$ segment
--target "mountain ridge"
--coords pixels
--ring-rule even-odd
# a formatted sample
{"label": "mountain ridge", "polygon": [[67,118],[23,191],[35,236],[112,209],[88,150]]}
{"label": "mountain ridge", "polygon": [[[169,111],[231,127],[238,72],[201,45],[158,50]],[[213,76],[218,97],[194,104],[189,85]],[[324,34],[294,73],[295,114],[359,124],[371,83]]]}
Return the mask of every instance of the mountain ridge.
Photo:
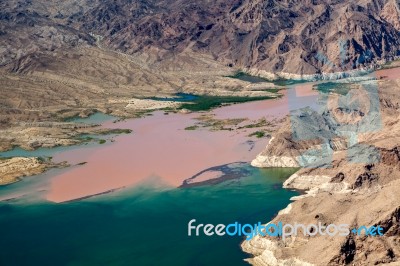
{"label": "mountain ridge", "polygon": [[90,37],[90,33],[102,36],[102,44],[107,48],[131,55],[139,56],[144,54],[149,56],[148,64],[153,64],[174,56],[187,52],[210,55],[217,61],[227,66],[237,69],[255,69],[272,73],[282,72],[303,75],[310,75],[328,72],[341,72],[353,69],[373,67],[382,62],[395,59],[400,55],[400,29],[398,1],[392,0],[383,1],[361,0],[346,2],[325,0],[317,1],[261,1],[237,0],[231,1],[219,0],[215,2],[205,1],[155,1],[109,0],[103,1],[93,0],[75,1],[77,0],[56,1],[50,6],[41,1],[13,1],[1,4],[0,21],[0,42],[4,43],[6,48],[0,51],[0,65],[7,66],[27,55],[33,56],[45,52],[74,47],[78,44],[95,45],[95,39]]}

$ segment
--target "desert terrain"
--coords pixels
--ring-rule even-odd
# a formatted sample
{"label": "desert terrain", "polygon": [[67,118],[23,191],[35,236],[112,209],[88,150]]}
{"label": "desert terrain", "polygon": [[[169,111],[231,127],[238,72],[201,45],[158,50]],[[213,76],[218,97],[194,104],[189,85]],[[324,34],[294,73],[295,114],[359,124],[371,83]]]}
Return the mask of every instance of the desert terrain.
{"label": "desert terrain", "polygon": [[[331,118],[335,117],[343,122],[362,121],[366,113],[363,109],[352,110],[331,106],[318,116],[310,110],[301,111],[285,120],[280,128],[273,126],[272,138],[266,149],[253,160],[252,165],[258,167],[301,167],[284,184],[285,188],[306,191],[272,220],[285,221],[335,223],[351,221],[352,225],[381,225],[385,230],[383,238],[367,238],[352,236],[345,238],[299,237],[283,240],[258,237],[242,244],[242,249],[252,255],[248,262],[255,265],[356,265],[397,263],[400,255],[400,201],[399,194],[400,140],[400,80],[399,75],[400,19],[399,0],[314,1],[252,1],[248,0],[188,1],[72,0],[60,1],[25,1],[13,0],[0,2],[0,151],[7,151],[19,147],[26,150],[81,144],[87,141],[80,136],[135,132],[117,131],[97,125],[72,122],[75,117],[87,117],[98,112],[124,119],[141,117],[155,111],[190,113],[187,102],[177,102],[171,99],[180,93],[202,97],[221,97],[225,99],[208,105],[211,109],[224,104],[260,99],[274,99],[283,96],[278,92],[292,86],[288,81],[315,81],[354,78],[349,84],[335,87],[350,93],[366,108],[368,104],[362,92],[363,85],[376,84],[379,108],[370,119],[370,125],[379,124],[377,130],[363,133],[350,140],[340,135],[346,128],[338,128]],[[11,184],[26,176],[36,175],[53,167],[65,167],[66,163],[53,163],[50,158],[0,158],[0,185]],[[188,125],[189,130],[196,130],[199,126],[218,131],[236,127],[240,120],[219,120],[200,114],[195,125]],[[329,166],[304,167],[304,159],[318,163],[318,156],[302,156],[309,151],[323,148],[330,153]],[[292,122],[301,126],[301,133],[317,137],[299,140],[293,137]],[[378,69],[375,79],[357,81],[357,77]],[[251,82],[237,78],[243,74],[263,79],[263,82]],[[328,95],[337,101],[341,93],[331,91]],[[158,101],[153,98],[172,98],[167,101]],[[264,127],[268,121],[260,121]]]}
{"label": "desert terrain", "polygon": [[[304,165],[302,161],[305,152],[316,148],[321,150],[321,143],[325,137],[324,128],[328,128],[328,132],[336,132],[337,128],[329,120],[329,112],[335,113],[337,121],[346,121],[349,112],[342,112],[338,107],[328,108],[317,123],[298,123],[300,131],[316,132],[320,139],[297,139],[293,134],[292,125],[300,120],[307,121],[307,117],[315,115],[304,110],[303,115],[299,114],[287,119],[286,124],[273,137],[266,149],[251,163],[258,167],[302,167],[299,171],[287,179],[284,184],[284,188],[305,191],[303,195],[294,198],[292,203],[279,213],[271,222],[293,222],[308,224],[332,224],[351,223],[351,228],[363,225],[381,225],[384,229],[384,237],[372,237],[353,235],[332,238],[324,236],[306,237],[300,235],[283,240],[279,238],[257,237],[250,241],[244,241],[241,248],[255,256],[247,261],[254,265],[384,265],[397,262],[400,255],[399,245],[400,215],[399,217],[400,201],[398,194],[400,178],[400,155],[399,151],[400,139],[399,109],[400,105],[400,68],[378,71],[376,84],[378,89],[379,107],[373,119],[380,119],[379,128],[373,130],[374,122],[368,123],[372,131],[359,134],[357,143],[350,143],[345,137],[333,139],[329,142],[329,148],[332,152],[332,156],[317,166]],[[360,87],[353,89],[355,98],[362,101],[361,86],[372,82],[366,81],[358,84]],[[362,113],[354,108],[351,119],[346,122],[355,122]],[[358,127],[363,123],[358,119]]]}

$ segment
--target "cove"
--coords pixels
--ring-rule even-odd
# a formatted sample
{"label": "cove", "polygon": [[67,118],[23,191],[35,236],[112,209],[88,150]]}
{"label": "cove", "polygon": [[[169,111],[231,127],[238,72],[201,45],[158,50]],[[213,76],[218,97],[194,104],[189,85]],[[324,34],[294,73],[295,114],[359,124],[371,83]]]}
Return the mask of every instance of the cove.
{"label": "cove", "polygon": [[230,76],[225,76],[227,77],[237,79],[248,82],[253,83],[259,83],[268,82],[278,86],[287,86],[305,83],[309,83],[311,81],[301,79],[297,80],[293,79],[288,79],[280,78],[275,80],[271,80],[257,76],[253,76],[241,71],[235,74]]}
{"label": "cove", "polygon": [[173,96],[175,97],[152,97],[148,99],[150,99],[160,101],[167,101],[184,102],[189,101],[189,102],[197,99],[199,97],[197,96],[192,94],[182,93],[177,93]]}
{"label": "cove", "polygon": [[[52,157],[56,154],[61,153],[67,151],[79,149],[85,146],[88,147],[94,146],[97,144],[93,142],[87,142],[82,144],[67,146],[58,146],[49,148],[47,147],[41,147],[35,150],[25,150],[19,147],[16,147],[8,151],[0,152],[0,157],[6,158],[13,157]],[[69,118],[64,122],[69,122],[91,124],[98,124],[96,125],[102,124],[108,122],[116,121],[117,119],[116,117],[98,112],[84,118],[76,117]],[[82,138],[87,136],[97,138],[101,136],[91,135],[81,135]],[[111,136],[114,134],[108,134]]]}

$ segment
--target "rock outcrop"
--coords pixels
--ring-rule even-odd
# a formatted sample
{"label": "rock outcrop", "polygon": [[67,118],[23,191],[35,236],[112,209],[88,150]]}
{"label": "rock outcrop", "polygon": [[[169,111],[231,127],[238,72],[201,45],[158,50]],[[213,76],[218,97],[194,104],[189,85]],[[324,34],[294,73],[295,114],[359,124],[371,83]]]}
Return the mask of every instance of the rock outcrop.
{"label": "rock outcrop", "polygon": [[[285,188],[306,191],[301,195],[293,198],[293,202],[270,222],[313,224],[348,224],[352,227],[379,225],[383,228],[384,235],[374,237],[354,234],[331,237],[324,235],[306,236],[302,234],[284,239],[276,237],[264,237],[258,236],[242,243],[243,250],[254,255],[246,261],[254,265],[376,265],[400,262],[400,237],[399,233],[400,223],[399,213],[400,203],[400,156],[399,152],[400,142],[399,102],[400,96],[400,84],[398,80],[382,80],[378,82],[382,125],[379,129],[364,133],[358,138],[359,143],[352,146],[333,145],[330,166],[328,167],[323,163],[318,167],[310,166],[302,168],[283,183]],[[287,125],[279,131],[271,141],[266,149],[254,162],[264,161],[260,166],[280,166],[271,162],[272,158],[282,156],[286,161],[288,155],[294,161],[300,162],[301,154],[316,147],[315,143],[297,140],[292,136],[297,132]],[[379,153],[379,159],[369,163],[367,153]],[[328,128],[334,133],[336,128],[326,121],[318,124],[323,128]],[[317,130],[323,137],[326,132]],[[355,146],[357,151],[350,152]],[[293,151],[299,148],[303,150]]]}
{"label": "rock outcrop", "polygon": [[45,171],[49,166],[49,164],[37,158],[14,157],[10,159],[0,159],[0,185],[4,185],[12,183],[19,181],[21,177],[25,176],[29,176],[39,174]]}
{"label": "rock outcrop", "polygon": [[400,55],[399,14],[398,1],[393,0],[365,1],[359,0],[348,2],[328,0],[318,1],[308,1],[292,0],[281,1],[219,0],[212,3],[194,0],[133,1],[125,0],[88,1],[58,0],[49,4],[43,1],[23,1],[13,0],[0,3],[0,41],[4,44],[0,52],[0,65],[6,66],[13,72],[25,73],[43,66],[42,56],[62,49],[99,45],[103,48],[138,56],[136,62],[142,61],[144,67],[150,64],[160,70],[165,67],[158,64],[162,61],[169,61],[168,70],[182,68],[177,56],[190,52],[200,56],[205,54],[217,61],[234,69],[245,69],[251,73],[267,77],[300,78],[304,75],[316,75],[322,78],[330,78],[328,72],[336,72],[330,75],[345,75],[347,70],[368,68],[386,60],[391,60]]}

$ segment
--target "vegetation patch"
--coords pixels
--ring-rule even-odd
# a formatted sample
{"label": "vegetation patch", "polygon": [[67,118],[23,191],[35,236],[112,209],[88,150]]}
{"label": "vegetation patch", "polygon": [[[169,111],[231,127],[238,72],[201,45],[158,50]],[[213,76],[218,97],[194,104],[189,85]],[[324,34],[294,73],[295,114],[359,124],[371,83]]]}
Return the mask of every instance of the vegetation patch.
{"label": "vegetation patch", "polygon": [[251,137],[253,137],[254,136],[258,138],[262,138],[267,134],[263,131],[257,131],[252,133],[248,136]]}
{"label": "vegetation patch", "polygon": [[247,118],[243,118],[225,119],[216,119],[215,120],[214,115],[207,114],[203,115],[202,115],[196,119],[200,121],[199,123],[201,126],[210,128],[212,131],[223,130],[234,130],[237,126],[239,124],[247,120]]}
{"label": "vegetation patch", "polygon": [[83,140],[81,141],[87,142],[92,141],[94,138],[90,136],[79,136],[78,139]]}
{"label": "vegetation patch", "polygon": [[132,130],[130,129],[110,129],[108,130],[97,133],[100,135],[119,134],[128,134],[132,133]]}
{"label": "vegetation patch", "polygon": [[185,130],[194,130],[198,129],[198,126],[197,125],[193,125],[193,126],[186,127]]}
{"label": "vegetation patch", "polygon": [[38,162],[40,163],[44,163],[46,160],[46,158],[42,157],[37,157]]}
{"label": "vegetation patch", "polygon": [[261,118],[258,122],[251,124],[246,125],[241,127],[239,127],[239,129],[246,128],[256,128],[268,126],[272,126],[273,124],[265,119],[266,118]]}

